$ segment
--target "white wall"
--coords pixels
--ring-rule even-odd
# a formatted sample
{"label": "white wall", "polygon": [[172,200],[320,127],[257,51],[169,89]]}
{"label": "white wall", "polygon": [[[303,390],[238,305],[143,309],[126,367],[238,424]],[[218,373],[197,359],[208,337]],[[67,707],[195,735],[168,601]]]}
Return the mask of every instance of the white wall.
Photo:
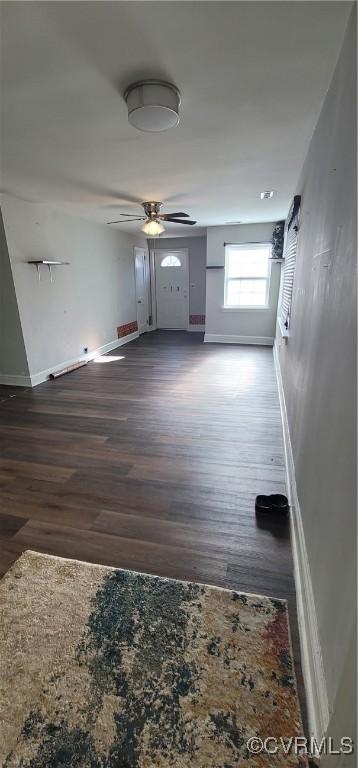
{"label": "white wall", "polygon": [[[330,720],[330,733],[338,720],[343,727],[342,701],[346,712],[354,712],[356,695],[356,676],[345,669],[356,621],[356,270],[356,24],[353,16],[349,24],[346,40],[311,143],[297,190],[302,196],[302,213],[298,239],[297,261],[289,338],[285,343],[277,328],[277,346],[290,434],[299,508],[293,514],[302,521],[307,560],[301,545],[298,551],[306,590],[310,575],[320,645],[327,696],[328,712],[323,705],[324,725]],[[344,693],[342,687],[343,674],[347,684]],[[348,764],[356,766],[356,754]],[[317,680],[313,678],[313,687],[317,689]],[[312,605],[309,620],[312,625]]]}
{"label": "white wall", "polygon": [[[275,332],[276,316],[281,266],[271,263],[270,287],[269,296],[269,307],[260,309],[224,309],[224,269],[206,270],[206,326],[205,341],[219,341],[251,343],[273,344]],[[225,262],[225,250],[224,243],[270,242],[274,225],[273,223],[260,223],[243,225],[212,227],[207,228],[207,265],[224,266]]]}
{"label": "white wall", "polygon": [[[2,205],[5,230],[31,377],[41,378],[41,374],[82,355],[85,347],[91,351],[115,341],[117,336],[117,326],[136,321],[136,310],[133,245],[147,245],[143,237],[135,238],[112,228],[68,215],[42,204],[33,204],[3,195]],[[53,267],[53,284],[46,267],[42,267],[40,283],[35,267],[26,263],[30,259],[45,259],[69,261],[69,266]]]}
{"label": "white wall", "polygon": [[190,315],[205,315],[206,291],[206,237],[192,237],[164,238],[160,237],[154,241],[149,241],[151,249],[155,250],[188,249],[189,257],[189,311]]}
{"label": "white wall", "polygon": [[0,383],[9,384],[27,385],[29,381],[29,371],[15,291],[9,257],[2,216],[0,211]]}

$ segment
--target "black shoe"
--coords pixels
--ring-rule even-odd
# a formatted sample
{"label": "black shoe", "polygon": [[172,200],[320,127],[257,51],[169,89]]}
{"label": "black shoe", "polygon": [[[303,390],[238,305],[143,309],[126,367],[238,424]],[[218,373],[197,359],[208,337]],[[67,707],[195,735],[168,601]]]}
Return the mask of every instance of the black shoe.
{"label": "black shoe", "polygon": [[289,511],[289,506],[287,497],[281,494],[272,494],[270,495],[257,495],[255,503],[255,509],[256,513],[271,514],[287,515]]}

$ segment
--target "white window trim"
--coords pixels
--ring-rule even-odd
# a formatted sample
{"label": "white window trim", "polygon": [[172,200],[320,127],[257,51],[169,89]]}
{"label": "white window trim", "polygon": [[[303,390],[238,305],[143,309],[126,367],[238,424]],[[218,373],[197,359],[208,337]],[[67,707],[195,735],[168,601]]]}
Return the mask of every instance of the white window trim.
{"label": "white window trim", "polygon": [[[225,257],[224,280],[224,304],[221,309],[224,311],[232,311],[236,312],[249,311],[267,311],[271,309],[269,302],[270,290],[271,269],[269,263],[267,278],[254,277],[246,276],[248,277],[228,278],[227,275],[227,270],[228,246],[225,246]],[[259,280],[266,279],[266,291],[265,304],[250,306],[252,305],[230,305],[226,304],[227,287],[228,281],[239,280]],[[230,246],[233,246],[247,250],[257,250],[258,247],[271,247],[272,243],[263,241],[264,242],[250,243],[230,243]]]}

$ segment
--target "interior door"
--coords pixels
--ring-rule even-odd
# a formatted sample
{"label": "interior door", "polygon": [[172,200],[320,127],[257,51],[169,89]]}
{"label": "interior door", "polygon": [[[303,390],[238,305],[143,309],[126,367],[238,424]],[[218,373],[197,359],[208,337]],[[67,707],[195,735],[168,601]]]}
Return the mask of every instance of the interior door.
{"label": "interior door", "polygon": [[189,286],[188,263],[188,252],[185,250],[164,250],[155,252],[155,272],[157,315],[157,327],[164,329],[183,329],[187,330],[189,317]]}
{"label": "interior door", "polygon": [[137,321],[139,334],[145,333],[148,329],[148,287],[149,273],[147,268],[148,264],[147,259],[146,249],[135,247],[135,278],[136,290],[137,312]]}

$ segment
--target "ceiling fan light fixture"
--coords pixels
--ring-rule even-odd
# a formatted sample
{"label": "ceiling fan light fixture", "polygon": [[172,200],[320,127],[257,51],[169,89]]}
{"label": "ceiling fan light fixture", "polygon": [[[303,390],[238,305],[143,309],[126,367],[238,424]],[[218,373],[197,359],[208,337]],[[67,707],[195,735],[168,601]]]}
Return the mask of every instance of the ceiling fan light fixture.
{"label": "ceiling fan light fixture", "polygon": [[159,235],[163,232],[165,231],[165,227],[158,221],[154,220],[147,220],[143,226],[142,225],[141,230],[146,234],[151,236],[155,236]]}
{"label": "ceiling fan light fixture", "polygon": [[125,90],[124,97],[128,110],[128,119],[131,125],[140,131],[149,132],[160,132],[176,126],[179,122],[179,110],[181,99],[179,90],[172,84],[165,81],[157,80],[142,80],[131,85]]}

